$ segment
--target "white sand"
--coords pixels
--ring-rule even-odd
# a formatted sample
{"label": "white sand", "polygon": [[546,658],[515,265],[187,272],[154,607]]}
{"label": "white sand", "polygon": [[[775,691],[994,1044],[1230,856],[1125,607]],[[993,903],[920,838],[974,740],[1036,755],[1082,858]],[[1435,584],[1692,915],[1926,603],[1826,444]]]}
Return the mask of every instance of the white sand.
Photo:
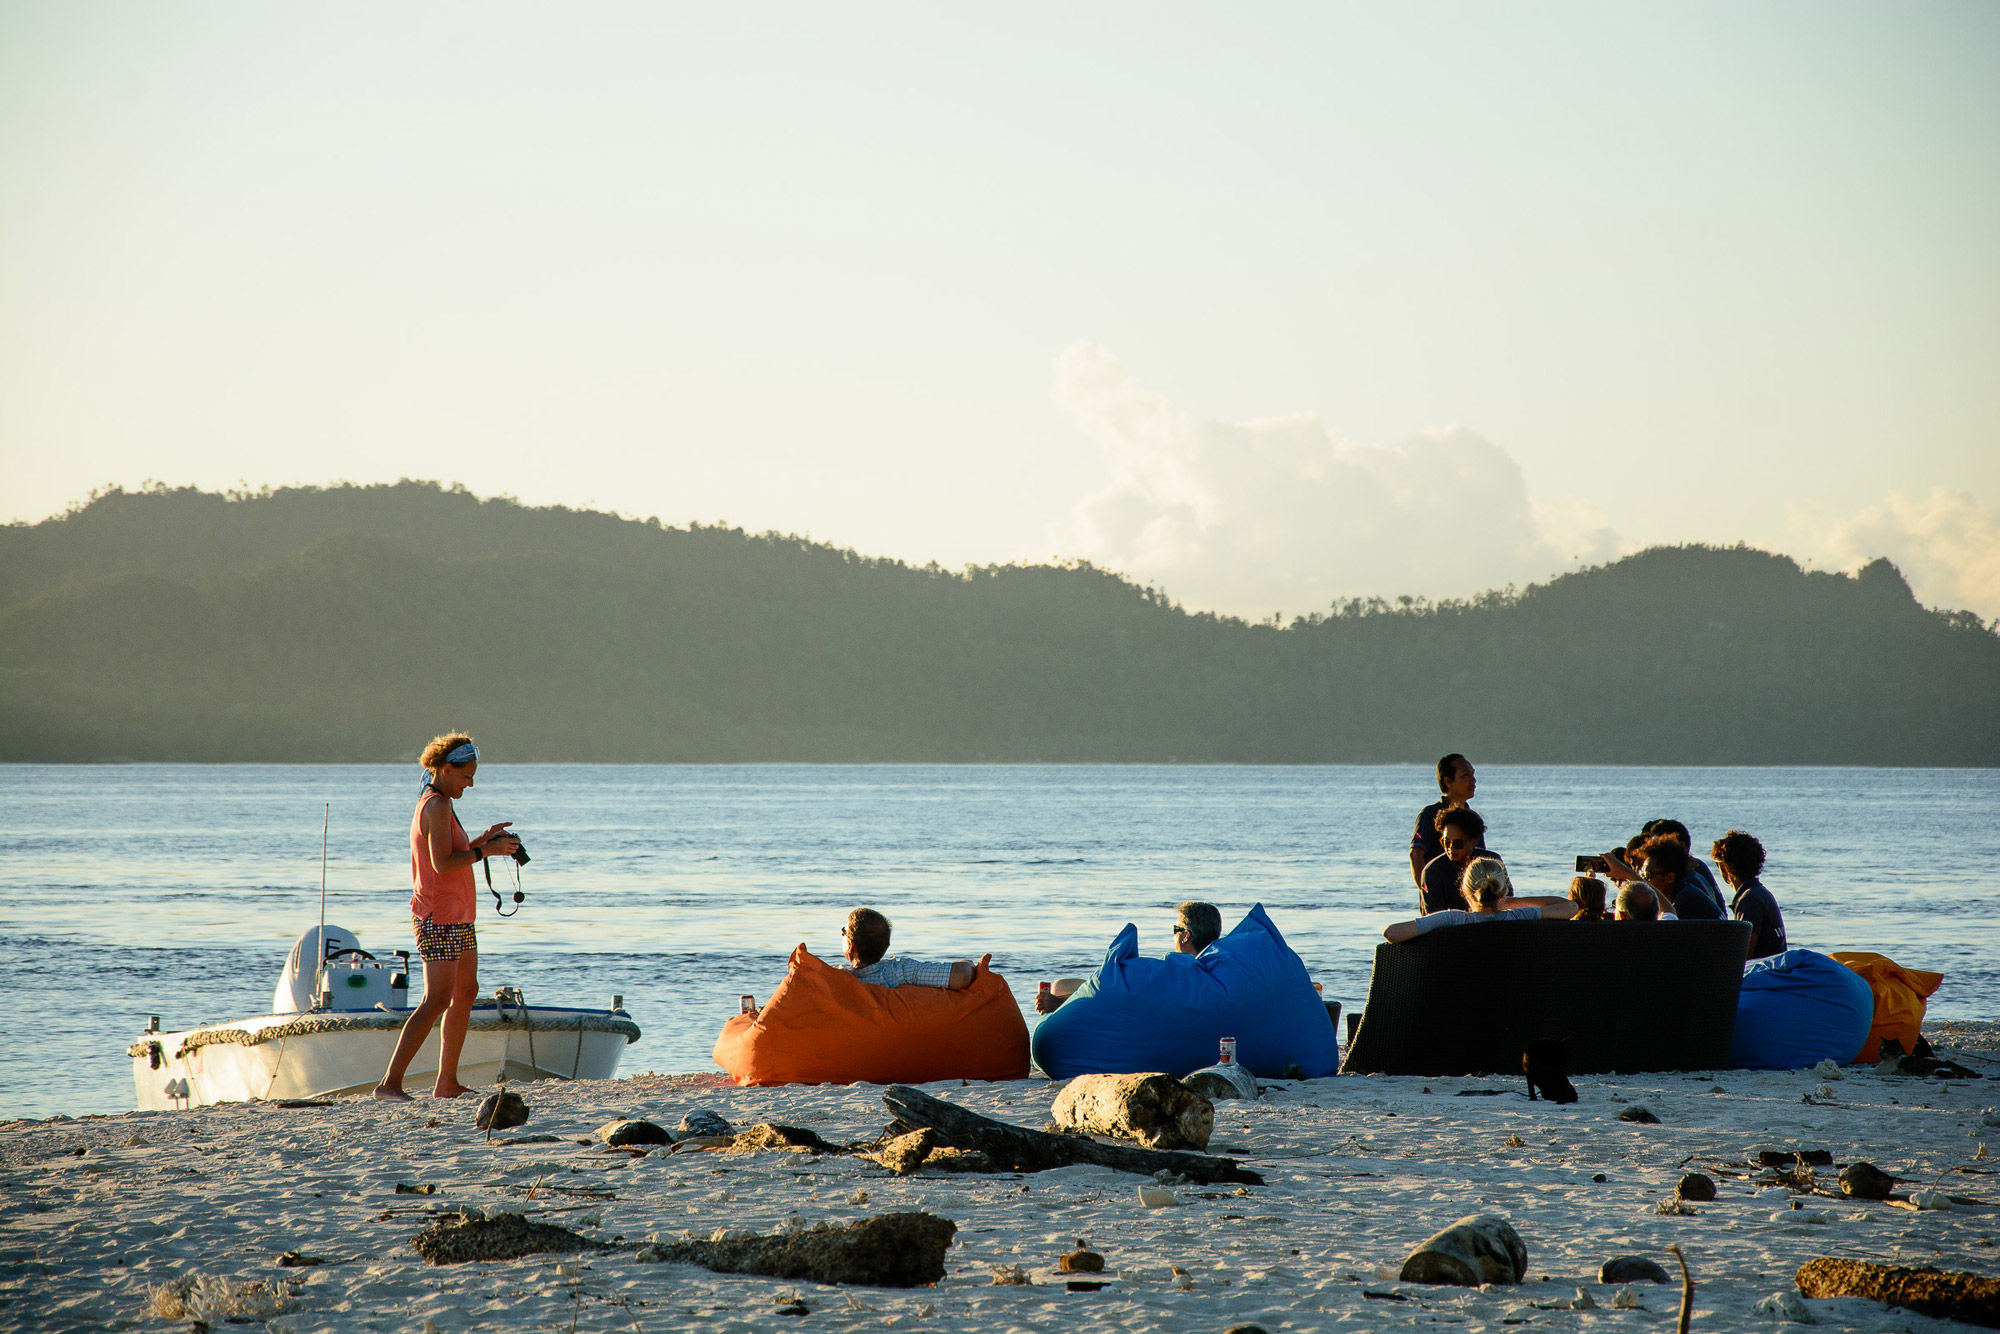
{"label": "white sand", "polygon": [[[1722,1169],[1764,1146],[1817,1147],[1928,1182],[1945,1171],[1944,1190],[2000,1204],[2000,1125],[1982,1123],[2000,1083],[1892,1078],[1853,1068],[1835,1083],[1806,1072],[1584,1078],[1574,1106],[1526,1102],[1520,1080],[1341,1078],[1290,1084],[1253,1103],[1219,1103],[1213,1149],[1238,1145],[1269,1184],[1255,1188],[1179,1186],[1180,1208],[1142,1208],[1139,1177],[1088,1167],[1031,1175],[896,1177],[864,1159],[783,1154],[627,1153],[574,1142],[621,1113],[674,1126],[687,1111],[712,1108],[740,1127],[762,1120],[810,1127],[834,1142],[873,1137],[889,1119],[875,1087],[736,1089],[685,1076],[522,1086],[534,1119],[509,1135],[560,1134],[562,1142],[489,1146],[472,1124],[477,1099],[392,1106],[357,1100],[296,1110],[254,1105],[0,1125],[0,1329],[189,1328],[148,1313],[148,1286],[199,1273],[234,1280],[297,1280],[290,1308],[267,1323],[280,1330],[672,1330],[904,1329],[1218,1331],[1242,1322],[1289,1330],[1437,1325],[1623,1331],[1673,1330],[1679,1287],[1638,1286],[1642,1310],[1614,1310],[1615,1289],[1593,1281],[1604,1258],[1636,1252],[1675,1268],[1664,1247],[1678,1241],[1696,1274],[1696,1331],[1777,1329],[1755,1303],[1791,1285],[1797,1266],[1820,1254],[2000,1273],[2000,1207],[1929,1212],[1796,1194]],[[468,1206],[516,1211],[626,1242],[926,1208],[960,1225],[945,1281],[933,1290],[846,1289],[719,1274],[612,1254],[431,1267],[408,1244],[432,1212]],[[1432,1231],[1474,1211],[1505,1215],[1528,1245],[1530,1281],[1516,1287],[1464,1291],[1395,1282],[1404,1254]],[[1017,1124],[1044,1125],[1056,1085],[1029,1081],[929,1090]],[[1920,1331],[1965,1328],[1856,1300],[1807,1302],[1821,1326]],[[2000,1075],[2000,1025],[1933,1025],[1939,1053]],[[1117,1282],[1101,1292],[1069,1292],[1052,1267],[1079,1237],[1104,1254]],[[1685,1170],[1716,1175],[1721,1197],[1687,1217],[1656,1213]],[[274,1257],[292,1247],[328,1260],[318,1268],[280,1269]],[[1615,1114],[1633,1101],[1652,1109],[1662,1125],[1625,1124]],[[1034,1286],[993,1286],[995,1266],[1026,1268]],[[395,1194],[397,1183],[435,1183],[435,1196]],[[1462,1089],[1506,1087],[1505,1097],[1454,1097]],[[803,1316],[778,1313],[794,1297],[811,1309]],[[1597,1308],[1567,1309],[1580,1288]]]}

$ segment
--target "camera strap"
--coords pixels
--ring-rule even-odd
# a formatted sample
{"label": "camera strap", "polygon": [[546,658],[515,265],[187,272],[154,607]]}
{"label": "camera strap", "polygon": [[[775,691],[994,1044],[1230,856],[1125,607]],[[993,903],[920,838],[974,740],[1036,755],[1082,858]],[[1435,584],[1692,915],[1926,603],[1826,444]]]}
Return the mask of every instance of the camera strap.
{"label": "camera strap", "polygon": [[520,875],[518,863],[514,867],[514,876],[515,888],[511,897],[515,908],[509,912],[503,905],[503,900],[500,891],[494,887],[491,875],[491,857],[482,857],[480,862],[485,878],[486,888],[493,895],[496,914],[503,917],[510,917],[517,914],[525,898],[524,892],[520,888]]}

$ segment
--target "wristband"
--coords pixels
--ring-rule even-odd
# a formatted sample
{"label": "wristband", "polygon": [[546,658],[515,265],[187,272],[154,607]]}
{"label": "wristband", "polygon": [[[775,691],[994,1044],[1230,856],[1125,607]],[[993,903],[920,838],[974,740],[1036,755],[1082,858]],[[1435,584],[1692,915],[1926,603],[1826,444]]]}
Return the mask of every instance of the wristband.
{"label": "wristband", "polygon": [[475,846],[470,849],[475,855],[475,862],[483,862],[487,856],[484,846]]}

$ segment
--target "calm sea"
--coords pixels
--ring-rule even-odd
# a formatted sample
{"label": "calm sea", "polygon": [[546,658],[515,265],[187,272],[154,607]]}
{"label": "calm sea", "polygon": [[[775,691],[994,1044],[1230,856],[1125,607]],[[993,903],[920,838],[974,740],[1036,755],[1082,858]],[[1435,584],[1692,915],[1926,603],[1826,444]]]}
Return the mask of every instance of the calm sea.
{"label": "calm sea", "polygon": [[[1086,973],[1123,922],[1137,922],[1143,949],[1167,950],[1174,903],[1192,897],[1221,904],[1227,925],[1261,901],[1333,999],[1359,1004],[1381,925],[1413,912],[1406,848],[1413,816],[1436,792],[1427,767],[544,766],[489,764],[459,806],[469,829],[512,819],[532,851],[519,916],[496,920],[482,889],[481,985],[519,985],[532,1003],[602,1005],[619,992],[646,1035],[625,1053],[624,1072],[711,1070],[710,1045],[743,992],[769,996],[797,942],[834,957],[845,910],[869,903],[892,917],[899,952],[956,958],[988,951],[1022,997],[1042,978]],[[419,782],[413,766],[0,766],[0,955],[7,971],[0,1035],[0,1117],[128,1111],[134,1103],[126,1048],[153,1013],[170,1029],[264,1012],[286,952],[319,915],[322,810],[331,812],[326,915],[378,953],[409,946],[407,829]],[[1563,892],[1574,854],[1620,843],[1651,816],[1681,818],[1702,846],[1732,826],[1758,834],[1796,947],[1874,950],[1947,975],[1932,1016],[2000,1019],[2000,865],[1982,843],[2000,813],[2000,770],[1525,768],[1482,764],[1477,802],[1522,892]]]}

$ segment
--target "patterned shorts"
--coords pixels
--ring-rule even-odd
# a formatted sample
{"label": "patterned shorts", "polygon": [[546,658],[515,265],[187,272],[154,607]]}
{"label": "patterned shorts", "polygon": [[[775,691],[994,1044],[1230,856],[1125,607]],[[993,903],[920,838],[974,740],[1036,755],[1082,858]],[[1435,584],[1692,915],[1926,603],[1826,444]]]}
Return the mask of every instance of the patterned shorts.
{"label": "patterned shorts", "polygon": [[428,918],[413,918],[413,927],[420,957],[426,961],[454,961],[467,951],[477,951],[474,922],[438,923]]}

